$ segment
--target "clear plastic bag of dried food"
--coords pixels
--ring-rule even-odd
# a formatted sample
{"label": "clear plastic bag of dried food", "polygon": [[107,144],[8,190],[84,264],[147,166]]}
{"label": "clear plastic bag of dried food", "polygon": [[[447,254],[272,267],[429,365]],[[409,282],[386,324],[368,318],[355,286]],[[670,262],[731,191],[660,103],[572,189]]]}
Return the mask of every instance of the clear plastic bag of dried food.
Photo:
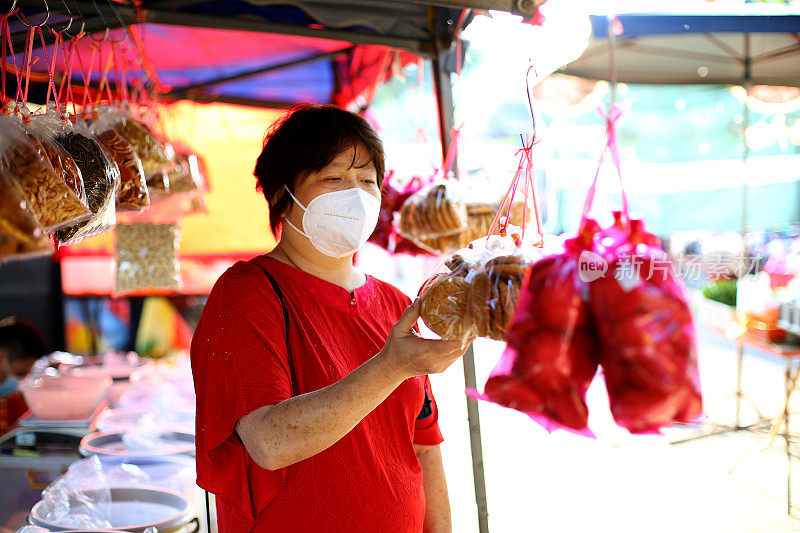
{"label": "clear plastic bag of dried food", "polygon": [[147,125],[133,117],[132,113],[128,109],[121,107],[115,107],[107,113],[107,119],[113,129],[133,146],[141,161],[148,188],[151,193],[157,190],[169,190],[168,172],[174,167],[174,163],[169,158],[164,145],[158,137]]}
{"label": "clear plastic bag of dried food", "polygon": [[120,170],[116,163],[92,134],[84,121],[79,120],[74,126],[73,130],[56,139],[59,143],[71,156],[81,170],[90,210],[92,214],[91,218],[87,221],[56,232],[56,238],[63,244],[72,244],[84,239],[112,229],[116,222],[116,213],[115,206],[116,192],[120,179]]}
{"label": "clear plastic bag of dried food", "polygon": [[43,229],[29,207],[27,200],[14,179],[4,172],[0,170],[0,261],[33,255],[52,253],[53,248]]}
{"label": "clear plastic bag of dried food", "polygon": [[144,289],[155,289],[168,291],[180,288],[181,284],[178,253],[180,230],[176,224],[156,224],[145,222],[136,222],[129,224],[118,224],[116,231],[116,253],[117,261],[116,288],[118,293],[129,293]]}
{"label": "clear plastic bag of dried food", "polygon": [[401,207],[397,223],[399,234],[407,238],[422,248],[436,254],[449,253],[463,245],[462,234],[468,226],[467,210],[464,202],[460,184],[452,179],[439,179],[410,196]]}
{"label": "clear plastic bag of dried food", "polygon": [[447,259],[423,285],[419,293],[421,300],[421,317],[428,328],[444,339],[468,339],[472,337],[485,337],[496,340],[503,340],[508,326],[515,313],[525,272],[529,264],[541,258],[541,252],[532,240],[523,240],[521,229],[509,225],[504,236],[492,235],[475,240],[466,247],[451,254]]}
{"label": "clear plastic bag of dried food", "polygon": [[41,143],[26,133],[20,118],[14,115],[7,114],[0,117],[0,171],[5,172],[16,180],[25,196],[28,204],[45,231],[49,233],[88,219],[91,214],[90,210],[70,188],[62,177],[58,175],[47,159],[47,154]]}
{"label": "clear plastic bag of dried food", "polygon": [[52,106],[44,113],[30,115],[29,120],[22,122],[28,136],[33,136],[41,145],[43,151],[54,170],[65,182],[72,191],[88,209],[88,202],[82,175],[78,166],[66,150],[55,140],[72,130],[72,124],[66,117],[62,118]]}
{"label": "clear plastic bag of dried food", "polygon": [[94,119],[90,126],[90,130],[116,163],[120,171],[120,185],[116,199],[116,208],[120,210],[127,210],[140,211],[150,205],[150,197],[142,162],[133,144],[126,140],[113,126],[121,124],[121,116],[125,112],[115,106],[100,106],[94,109]]}

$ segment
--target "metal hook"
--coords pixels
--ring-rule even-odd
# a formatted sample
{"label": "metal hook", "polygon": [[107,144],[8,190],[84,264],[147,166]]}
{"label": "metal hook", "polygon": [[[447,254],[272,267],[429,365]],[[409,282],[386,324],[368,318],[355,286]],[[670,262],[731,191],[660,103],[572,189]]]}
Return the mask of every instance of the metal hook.
{"label": "metal hook", "polygon": [[64,7],[69,18],[67,25],[62,30],[57,30],[52,26],[45,25],[53,32],[56,33],[64,33],[71,27],[74,17],[71,12],[65,0],[61,0]]}
{"label": "metal hook", "polygon": [[15,12],[17,0],[13,0],[12,4],[9,10],[5,15],[8,16]]}
{"label": "metal hook", "polygon": [[107,0],[109,6],[116,18],[124,32],[124,36],[118,40],[108,39],[114,44],[119,44],[126,41],[130,40],[128,33],[127,25],[123,21],[118,12],[115,8],[111,0]]}
{"label": "metal hook", "polygon": [[21,11],[16,14],[17,18],[24,24],[30,28],[43,26],[49,19],[50,14],[50,10],[46,0],[42,0],[44,4],[46,10],[46,14],[45,18],[41,23],[37,24],[31,24],[29,20],[23,15]]}
{"label": "metal hook", "polygon": [[100,17],[102,21],[105,26],[105,32],[103,37],[98,40],[94,38],[94,34],[90,34],[90,38],[93,42],[98,43],[106,41],[108,39],[110,32],[110,28],[108,23],[103,14],[97,5],[96,1],[92,0],[92,4]]}
{"label": "metal hook", "polygon": [[[78,12],[78,18],[80,18],[82,26],[80,31],[77,35],[83,34],[85,29],[86,22],[84,17],[81,11],[77,0],[73,3],[75,7]],[[65,30],[62,32],[70,38],[77,37],[74,35],[72,35]],[[66,4],[66,0],[64,0],[65,6]]]}

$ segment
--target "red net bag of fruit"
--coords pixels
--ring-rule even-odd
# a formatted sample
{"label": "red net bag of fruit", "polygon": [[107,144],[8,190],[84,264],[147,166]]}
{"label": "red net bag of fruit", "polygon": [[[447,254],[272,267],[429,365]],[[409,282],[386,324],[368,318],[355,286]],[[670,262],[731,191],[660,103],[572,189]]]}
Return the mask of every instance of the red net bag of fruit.
{"label": "red net bag of fruit", "polygon": [[[612,413],[617,424],[634,433],[653,432],[677,422],[691,422],[701,415],[702,405],[693,320],[684,287],[674,274],[671,263],[656,237],[646,231],[642,220],[631,220],[622,180],[616,141],[615,122],[620,112],[613,108],[607,117],[607,147],[620,181],[623,211],[614,213],[615,223],[601,232],[596,240],[604,269],[589,284],[589,298],[601,345],[600,363],[605,377]],[[597,184],[597,174],[584,204],[584,215],[590,211]]]}
{"label": "red net bag of fruit", "polygon": [[[593,343],[595,337],[586,296],[588,288],[581,276],[580,263],[582,253],[592,249],[597,224],[590,220],[585,220],[577,237],[566,241],[563,251],[548,256],[533,264],[525,277],[516,313],[506,333],[507,348],[484,387],[484,399],[524,412],[547,428],[564,427],[574,430],[585,430],[588,417],[585,394],[597,370],[599,354]],[[532,187],[532,166],[528,149],[527,162]],[[538,210],[534,199],[535,214],[538,222]]]}
{"label": "red net bag of fruit", "polygon": [[591,306],[601,340],[602,350],[600,359],[615,421],[633,433],[652,432],[677,422],[688,423],[702,414],[702,405],[693,320],[685,290],[674,274],[668,257],[657,244],[657,239],[646,232],[642,220],[631,220],[625,240],[618,242],[608,239],[612,246],[603,252],[603,256],[608,265],[608,274],[590,283]]}

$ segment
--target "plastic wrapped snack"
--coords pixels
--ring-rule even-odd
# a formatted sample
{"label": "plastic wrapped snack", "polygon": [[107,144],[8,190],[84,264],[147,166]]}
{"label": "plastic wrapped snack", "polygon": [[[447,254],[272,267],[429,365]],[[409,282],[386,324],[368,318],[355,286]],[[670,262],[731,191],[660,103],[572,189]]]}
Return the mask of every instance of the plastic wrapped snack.
{"label": "plastic wrapped snack", "polygon": [[381,191],[381,209],[376,227],[368,241],[394,253],[403,253],[411,255],[431,255],[429,251],[421,248],[409,240],[397,233],[394,223],[395,219],[406,200],[421,188],[419,177],[415,177],[402,189],[395,186],[394,171],[390,171],[383,180]]}
{"label": "plastic wrapped snack", "polygon": [[701,414],[702,407],[692,315],[684,289],[676,278],[666,254],[653,244],[658,240],[645,231],[641,220],[630,220],[630,232],[614,231],[601,240],[606,246],[603,255],[608,264],[608,274],[589,284],[591,305],[602,344],[601,362],[615,421],[633,433],[652,432],[675,422],[691,422]]}
{"label": "plastic wrapped snack", "polygon": [[458,184],[452,180],[440,180],[410,196],[405,202],[400,210],[399,223],[399,233],[424,248],[429,248],[434,252],[440,253],[441,249],[433,248],[430,244],[439,245],[434,239],[447,236],[458,236],[467,226],[467,211],[458,189]]}
{"label": "plastic wrapped snack", "polygon": [[169,182],[166,174],[174,165],[167,156],[164,146],[158,138],[147,126],[121,110],[114,118],[112,126],[119,134],[133,146],[141,161],[148,186],[156,189],[169,190]]}
{"label": "plastic wrapped snack", "polygon": [[502,340],[516,308],[525,271],[529,264],[540,257],[538,250],[529,244],[523,244],[518,229],[511,228],[506,238],[495,235],[473,241],[468,247],[455,252],[446,260],[442,269],[427,280],[419,292],[422,299],[421,317],[428,327],[444,339],[467,339],[474,336],[486,337],[497,340]]}
{"label": "plastic wrapped snack", "polygon": [[92,215],[89,220],[57,232],[55,237],[63,244],[71,244],[88,237],[111,229],[116,222],[115,196],[120,177],[119,168],[99,143],[89,132],[85,124],[79,121],[74,130],[57,139],[77,164],[81,171],[89,205]]}
{"label": "plastic wrapped snack", "polygon": [[96,119],[91,125],[91,131],[116,163],[120,171],[120,185],[116,199],[116,208],[123,210],[141,210],[151,205],[142,162],[133,145],[129,142],[113,128],[114,124],[118,124],[120,111],[116,107],[106,106],[95,109]]}
{"label": "plastic wrapped snack", "polygon": [[12,115],[0,116],[0,170],[13,177],[18,183],[38,221],[48,233],[89,218],[90,211],[67,185],[63,178],[56,173],[46,158],[46,154],[41,144],[34,138],[26,134],[19,119]]}
{"label": "plastic wrapped snack", "polygon": [[138,222],[130,224],[121,224],[117,226],[117,264],[116,287],[119,293],[136,291],[144,288],[175,289],[180,288],[181,284],[178,257],[179,228],[173,224],[157,224]]}
{"label": "plastic wrapped snack", "polygon": [[582,252],[592,249],[597,224],[587,220],[580,235],[567,241],[564,252],[546,257],[533,265],[525,281],[517,312],[506,336],[508,345],[500,361],[491,374],[484,388],[484,395],[491,401],[526,413],[548,426],[547,420],[577,431],[587,427],[588,409],[585,400],[586,392],[598,368],[599,350],[588,304],[585,299],[588,290],[586,278],[581,276],[580,261]]}
{"label": "plastic wrapped snack", "polygon": [[69,154],[60,145],[56,139],[72,129],[72,123],[58,116],[54,109],[50,109],[44,114],[32,115],[27,123],[22,124],[29,136],[33,136],[40,145],[42,151],[53,168],[57,175],[59,175],[80,201],[89,208],[82,175],[78,166]]}
{"label": "plastic wrapped snack", "polygon": [[26,256],[32,254],[44,254],[52,252],[52,247],[44,231],[29,208],[25,197],[16,182],[6,174],[0,171],[0,261],[13,257]]}

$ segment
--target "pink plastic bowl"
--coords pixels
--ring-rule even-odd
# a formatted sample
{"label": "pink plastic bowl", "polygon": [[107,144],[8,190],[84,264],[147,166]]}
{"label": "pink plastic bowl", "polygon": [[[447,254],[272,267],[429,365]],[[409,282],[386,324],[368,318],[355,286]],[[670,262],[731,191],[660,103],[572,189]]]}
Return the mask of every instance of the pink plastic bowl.
{"label": "pink plastic bowl", "polygon": [[31,378],[26,378],[20,384],[20,389],[32,413],[40,418],[54,420],[82,419],[91,416],[103,400],[112,382],[111,378],[107,375],[85,376],[57,375],[59,376],[42,375]]}

